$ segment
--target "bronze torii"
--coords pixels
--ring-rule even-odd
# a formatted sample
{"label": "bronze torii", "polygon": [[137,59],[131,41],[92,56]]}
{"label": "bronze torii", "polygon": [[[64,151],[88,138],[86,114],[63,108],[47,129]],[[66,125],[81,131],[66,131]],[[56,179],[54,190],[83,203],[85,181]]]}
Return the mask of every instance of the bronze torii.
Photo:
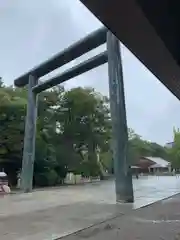
{"label": "bronze torii", "polygon": [[[109,82],[110,102],[112,123],[113,135],[113,150],[116,190],[116,197],[117,201],[126,202],[134,202],[132,182],[131,168],[127,158],[128,137],[125,104],[124,90],[122,66],[119,40],[109,31],[104,27],[95,31],[45,62],[19,77],[14,82],[16,87],[22,87],[28,84],[28,101],[25,131],[23,157],[21,179],[21,189],[25,192],[32,192],[33,167],[34,169],[35,147],[36,124],[37,112],[37,95],[41,92],[45,90],[79,75],[108,62]],[[42,83],[38,83],[39,78],[54,70],[75,59],[106,42],[107,42],[107,50],[89,59]]]}

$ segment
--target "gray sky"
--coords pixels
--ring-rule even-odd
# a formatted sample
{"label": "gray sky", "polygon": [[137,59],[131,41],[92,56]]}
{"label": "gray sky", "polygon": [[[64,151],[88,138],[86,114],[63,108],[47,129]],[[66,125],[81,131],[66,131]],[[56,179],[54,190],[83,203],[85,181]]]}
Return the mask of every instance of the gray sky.
{"label": "gray sky", "polygon": [[[0,27],[1,31],[0,44],[0,54],[1,58],[0,71],[0,76],[2,76],[6,84],[12,84],[14,78],[20,75],[34,66],[40,63],[87,34],[101,26],[100,22],[77,0],[33,0],[29,1],[21,0],[0,0]],[[163,144],[168,141],[172,141],[172,134],[173,126],[179,127],[180,119],[180,103],[126,48],[122,45],[122,52],[124,75],[127,113],[128,125],[144,138],[153,141]],[[68,82],[66,87],[83,86],[91,86],[102,93],[108,95],[108,85],[107,64],[96,69]],[[104,47],[102,46],[99,50],[93,52],[101,51]]]}

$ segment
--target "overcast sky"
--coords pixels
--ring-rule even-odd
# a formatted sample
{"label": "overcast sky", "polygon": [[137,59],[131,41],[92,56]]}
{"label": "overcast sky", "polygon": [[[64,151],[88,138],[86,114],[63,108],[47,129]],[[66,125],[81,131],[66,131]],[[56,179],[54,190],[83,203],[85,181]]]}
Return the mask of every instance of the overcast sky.
{"label": "overcast sky", "polygon": [[[52,56],[77,40],[101,26],[100,22],[77,0],[33,0],[29,1],[21,0],[0,0],[0,55],[1,59],[0,64],[0,74],[6,84],[12,84],[14,79],[34,66]],[[180,127],[180,103],[152,74],[122,45],[122,54],[124,74],[128,126],[132,128],[145,139],[157,142],[163,144],[172,140],[172,134],[173,126]],[[82,86],[90,86],[108,96],[108,81],[107,64],[106,64],[75,79],[73,79],[66,84],[67,87]],[[102,46],[99,50],[95,50],[95,52],[100,51],[106,46]]]}

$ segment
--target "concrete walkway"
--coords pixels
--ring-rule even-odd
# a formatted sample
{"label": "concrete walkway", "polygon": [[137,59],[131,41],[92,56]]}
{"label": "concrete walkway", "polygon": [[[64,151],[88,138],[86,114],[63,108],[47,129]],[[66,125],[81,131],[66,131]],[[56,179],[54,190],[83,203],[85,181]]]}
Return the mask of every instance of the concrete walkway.
{"label": "concrete walkway", "polygon": [[115,204],[114,183],[113,181],[105,181],[97,183],[80,186],[75,186],[63,187],[58,189],[54,188],[43,191],[37,191],[30,194],[17,194],[5,197],[0,199],[0,240],[32,240],[37,240],[52,239],[69,234],[75,231],[88,227],[92,225],[116,216],[121,216],[128,213],[133,209],[169,196],[178,192],[180,188],[180,178],[170,177],[148,178],[144,177],[133,181],[135,192],[135,205],[127,204]]}
{"label": "concrete walkway", "polygon": [[89,228],[78,232],[64,238],[64,240],[77,240],[81,239],[96,240],[102,240],[106,239],[117,240],[121,239],[126,240],[160,240],[180,240],[180,194],[173,197],[153,204],[149,206],[132,211],[128,214],[121,216],[116,217],[113,219],[105,221],[105,222]]}

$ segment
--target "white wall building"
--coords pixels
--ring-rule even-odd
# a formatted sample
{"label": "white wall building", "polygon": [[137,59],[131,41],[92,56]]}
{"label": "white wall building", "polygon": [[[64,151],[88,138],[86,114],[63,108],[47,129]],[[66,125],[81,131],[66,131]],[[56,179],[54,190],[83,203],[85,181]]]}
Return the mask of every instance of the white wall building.
{"label": "white wall building", "polygon": [[172,148],[174,143],[175,142],[169,142],[165,144],[165,147],[170,148]]}

